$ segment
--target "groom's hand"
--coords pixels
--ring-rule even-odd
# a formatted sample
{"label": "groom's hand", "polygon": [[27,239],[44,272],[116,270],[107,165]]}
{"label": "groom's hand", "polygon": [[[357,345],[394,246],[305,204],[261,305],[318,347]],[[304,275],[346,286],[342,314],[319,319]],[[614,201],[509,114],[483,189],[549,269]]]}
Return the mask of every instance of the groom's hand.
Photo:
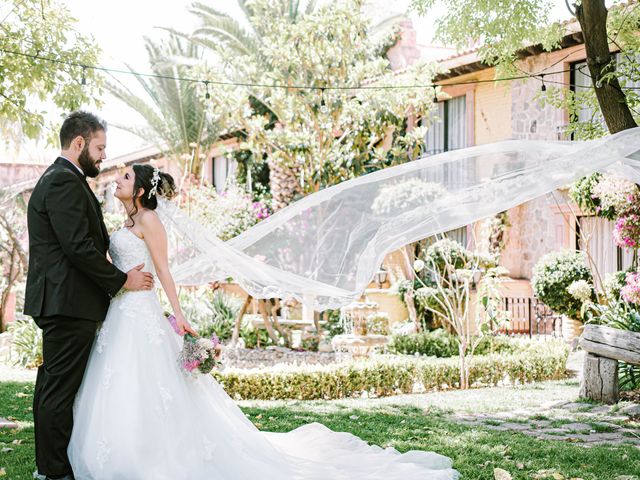
{"label": "groom's hand", "polygon": [[129,290],[135,291],[144,290],[152,290],[154,283],[152,274],[148,272],[143,272],[141,271],[145,264],[140,264],[127,272],[127,279],[123,287],[124,289]]}

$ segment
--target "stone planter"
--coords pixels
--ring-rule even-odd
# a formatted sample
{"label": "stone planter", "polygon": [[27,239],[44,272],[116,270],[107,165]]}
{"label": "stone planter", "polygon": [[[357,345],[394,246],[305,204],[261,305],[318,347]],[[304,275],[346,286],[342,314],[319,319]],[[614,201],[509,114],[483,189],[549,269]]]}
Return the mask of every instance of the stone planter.
{"label": "stone planter", "polygon": [[565,341],[570,343],[581,335],[584,328],[584,324],[580,321],[563,315],[562,320],[562,336]]}

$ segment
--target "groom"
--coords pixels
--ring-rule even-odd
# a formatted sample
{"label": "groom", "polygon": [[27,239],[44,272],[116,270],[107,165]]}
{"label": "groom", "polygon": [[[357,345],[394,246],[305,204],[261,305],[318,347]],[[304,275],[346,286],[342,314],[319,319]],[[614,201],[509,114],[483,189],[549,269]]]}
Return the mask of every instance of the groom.
{"label": "groom", "polygon": [[110,242],[99,205],[85,178],[99,175],[101,162],[106,158],[106,123],[91,113],[76,111],[67,116],[60,130],[61,154],[47,169],[36,184],[28,204],[29,266],[27,278],[24,313],[31,316],[43,332],[43,365],[38,368],[33,405],[36,461],[40,478],[73,480],[73,472],[66,453],[73,426],[73,402],[82,380],[98,324],[104,320],[111,297],[123,288],[130,290],[150,290],[153,285],[152,274],[141,271],[143,264],[126,273],[122,272],[109,262],[105,256]]}

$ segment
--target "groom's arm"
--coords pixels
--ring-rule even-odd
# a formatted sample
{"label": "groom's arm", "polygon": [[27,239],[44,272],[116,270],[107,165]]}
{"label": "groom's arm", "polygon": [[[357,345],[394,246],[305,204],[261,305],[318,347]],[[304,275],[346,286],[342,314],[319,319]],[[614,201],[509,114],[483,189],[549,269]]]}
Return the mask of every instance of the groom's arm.
{"label": "groom's arm", "polygon": [[97,249],[89,231],[89,221],[86,215],[88,204],[87,196],[83,186],[78,184],[79,180],[73,173],[61,172],[53,176],[45,197],[45,207],[49,215],[52,228],[63,251],[74,267],[80,270],[105,291],[108,295],[113,296],[120,290],[127,280],[127,274],[118,269]]}

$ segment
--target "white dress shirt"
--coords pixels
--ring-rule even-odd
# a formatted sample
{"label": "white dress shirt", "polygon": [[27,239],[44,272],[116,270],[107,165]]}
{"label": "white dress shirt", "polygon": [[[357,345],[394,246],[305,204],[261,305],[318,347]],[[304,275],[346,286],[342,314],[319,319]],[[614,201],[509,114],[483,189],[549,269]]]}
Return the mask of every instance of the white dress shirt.
{"label": "white dress shirt", "polygon": [[80,168],[74,163],[70,160],[62,155],[60,155],[60,157],[66,160],[70,163],[84,176],[86,176],[84,172],[83,172],[81,168]]}

